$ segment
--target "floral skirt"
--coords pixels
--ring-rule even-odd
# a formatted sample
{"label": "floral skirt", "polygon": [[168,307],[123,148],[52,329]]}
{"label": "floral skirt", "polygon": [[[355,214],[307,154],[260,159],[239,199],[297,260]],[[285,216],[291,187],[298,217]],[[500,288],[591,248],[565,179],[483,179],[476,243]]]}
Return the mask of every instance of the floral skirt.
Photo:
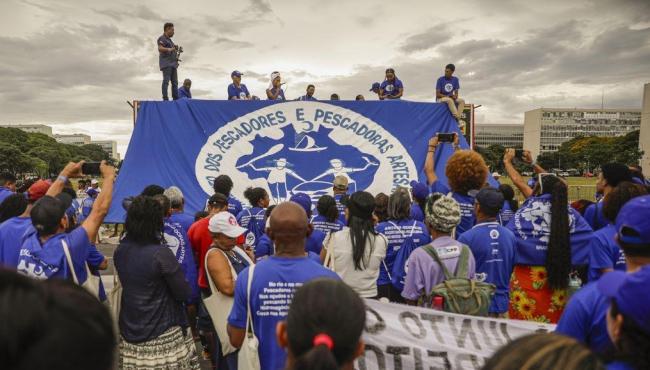
{"label": "floral skirt", "polygon": [[548,287],[547,280],[547,272],[544,266],[532,266],[516,265],[512,274],[510,284],[510,295],[509,318],[547,323],[557,323],[563,311],[568,299],[568,294],[567,290],[552,290]]}
{"label": "floral skirt", "polygon": [[200,367],[193,338],[191,334],[184,335],[180,327],[172,327],[156,338],[146,342],[140,343],[129,343],[120,337],[119,350],[119,369],[199,369]]}

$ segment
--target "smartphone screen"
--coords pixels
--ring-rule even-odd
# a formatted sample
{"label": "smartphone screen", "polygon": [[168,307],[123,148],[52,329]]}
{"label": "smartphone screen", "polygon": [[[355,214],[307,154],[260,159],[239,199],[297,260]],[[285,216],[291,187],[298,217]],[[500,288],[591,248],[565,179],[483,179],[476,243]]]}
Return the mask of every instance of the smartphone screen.
{"label": "smartphone screen", "polygon": [[515,149],[515,157],[518,159],[522,159],[523,157],[523,149]]}
{"label": "smartphone screen", "polygon": [[438,136],[438,141],[442,143],[446,142],[453,143],[455,138],[455,134],[453,133],[438,133],[437,138]]}
{"label": "smartphone screen", "polygon": [[87,175],[99,175],[100,173],[100,162],[86,162],[82,164],[82,174]]}

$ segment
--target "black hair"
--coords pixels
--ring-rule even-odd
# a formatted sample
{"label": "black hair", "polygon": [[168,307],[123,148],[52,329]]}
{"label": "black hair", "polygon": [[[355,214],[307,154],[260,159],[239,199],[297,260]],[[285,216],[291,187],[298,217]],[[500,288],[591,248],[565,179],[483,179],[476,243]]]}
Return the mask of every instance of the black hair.
{"label": "black hair", "polygon": [[21,182],[22,183],[17,183],[16,192],[17,193],[24,193],[28,191],[29,187],[34,184],[36,180],[32,178],[33,179],[27,179]]}
{"label": "black hair", "polygon": [[19,216],[24,213],[28,205],[28,201],[24,194],[12,194],[3,201],[0,205],[0,223],[4,222],[10,218]]}
{"label": "black hair", "polygon": [[411,189],[411,194],[413,198],[413,201],[418,204],[423,212],[424,212],[426,205],[426,196],[423,198],[416,198]]}
{"label": "black hair", "polygon": [[388,212],[388,218],[391,220],[402,220],[409,219],[410,215],[411,201],[409,193],[407,189],[403,187],[399,187],[390,195],[387,208]]}
{"label": "black hair", "polygon": [[76,199],[77,197],[77,193],[72,188],[68,187],[64,187],[62,190],[62,193],[64,193],[68,194],[71,198],[72,199]]}
{"label": "black hair", "polygon": [[337,93],[333,93],[332,95],[331,93],[330,100],[340,100],[340,98],[338,94]]}
{"label": "black hair", "polygon": [[498,190],[503,194],[504,198],[504,200],[508,202],[511,210],[512,212],[516,212],[517,211],[519,207],[518,202],[515,197],[514,189],[510,185],[506,184],[501,184]]}
{"label": "black hair", "polygon": [[551,290],[558,289],[566,289],[568,285],[568,279],[572,268],[569,221],[568,202],[568,190],[566,184],[559,178],[555,176],[546,176],[542,178],[542,185],[544,194],[551,194],[551,213],[550,232],[547,249],[547,254],[545,264],[548,277],[548,283]]}
{"label": "black hair", "polygon": [[171,203],[168,197],[163,194],[158,194],[154,196],[153,195],[153,199],[157,201],[160,205],[163,213],[163,217],[164,219],[171,210]]}
{"label": "black hair", "polygon": [[[343,364],[353,362],[366,321],[366,309],[363,301],[356,292],[342,281],[330,279],[315,279],[305,284],[297,290],[289,308],[286,323],[289,350],[296,359],[292,370],[339,370]],[[325,345],[313,345],[314,339],[318,334],[324,334],[332,338],[333,346],[331,350]],[[335,302],[346,309],[331,310],[331,302]]]}
{"label": "black hair", "polygon": [[[375,208],[375,199],[370,193],[363,191],[359,191],[352,194],[348,203],[349,218],[348,223],[352,247],[354,265],[356,270],[364,270],[370,261],[364,261],[364,256],[371,256],[374,250],[374,241],[377,234],[374,227],[373,220],[373,212]],[[366,244],[370,240],[370,252],[366,254]]]}
{"label": "black hair", "polygon": [[261,200],[268,196],[267,192],[264,188],[258,187],[252,188],[254,187],[248,187],[244,192],[244,196],[249,202],[252,207],[258,207]]}
{"label": "black hair", "polygon": [[316,87],[312,84],[309,84],[307,87],[308,90],[310,87],[314,87],[314,88]]}
{"label": "black hair", "polygon": [[623,321],[618,342],[614,343],[617,349],[615,356],[615,360],[621,361],[629,365],[634,369],[650,369],[650,333],[643,331],[633,319],[629,316],[620,312],[619,308],[615,300],[612,298],[610,308],[610,316],[613,320],[619,314],[623,316]]}
{"label": "black hair", "polygon": [[206,211],[197,211],[194,216],[194,220],[195,222],[200,220],[208,216],[210,214]]}
{"label": "black hair", "polygon": [[453,73],[455,70],[455,65],[450,63],[451,64],[447,64],[445,67],[445,69],[450,69]]}
{"label": "black hair", "polygon": [[151,185],[146,186],[143,190],[140,195],[154,197],[152,196],[163,194],[165,190],[164,188],[160,186],[155,184],[151,184]]}
{"label": "black hair", "polygon": [[483,370],[518,370],[522,369],[551,370],[561,369],[566,370],[605,370],[605,366],[600,361],[597,356],[585,346],[574,339],[566,336],[550,333],[536,333],[517,338],[499,349],[484,365]]}
{"label": "black hair", "polygon": [[276,206],[277,205],[269,205],[265,211],[265,219],[268,219],[270,217],[271,213]]}
{"label": "black hair", "polygon": [[379,222],[385,222],[388,218],[388,210],[387,212],[388,206],[389,196],[384,193],[378,193],[375,197],[375,205],[374,214],[378,221]]}
{"label": "black hair", "polygon": [[390,73],[388,72],[395,74],[395,72],[394,68],[387,68],[385,71],[385,73]]}
{"label": "black hair", "polygon": [[632,180],[632,175],[629,167],[621,163],[611,162],[613,163],[607,163],[602,165],[601,168],[603,178],[606,180],[609,186],[613,187],[617,186],[620,182]]}
{"label": "black hair", "polygon": [[627,202],[636,197],[648,194],[645,186],[630,182],[625,181],[620,183],[610,192],[604,197],[602,212],[605,218],[612,223],[614,223],[621,209]]}
{"label": "black hair", "polygon": [[0,303],[0,315],[3,319],[3,328],[0,332],[0,345],[3,368],[16,370],[39,369],[61,370],[66,369],[91,369],[108,370],[113,368],[113,357],[116,341],[108,309],[82,288],[68,281],[57,279],[42,281],[34,280],[13,271],[0,269]]}
{"label": "black hair", "polygon": [[357,101],[364,100],[364,96],[360,94],[356,96],[355,99]]}
{"label": "black hair", "polygon": [[316,207],[318,214],[324,216],[328,222],[335,222],[339,216],[339,212],[337,207],[336,200],[332,196],[328,195],[322,195],[318,200]]}
{"label": "black hair", "polygon": [[157,244],[161,242],[163,229],[163,210],[161,204],[152,197],[140,195],[134,198],[128,208],[125,223],[125,228],[128,238],[139,244]]}
{"label": "black hair", "polygon": [[168,22],[164,24],[164,26],[163,30],[165,31],[169,28],[174,27],[174,24],[170,22]]}
{"label": "black hair", "polygon": [[213,184],[213,188],[215,193],[219,193],[224,194],[227,198],[230,194],[234,185],[232,179],[227,175],[221,175],[216,177]]}
{"label": "black hair", "polygon": [[15,176],[11,173],[7,172],[4,172],[0,173],[0,186],[5,186],[9,184],[15,184],[17,180]]}

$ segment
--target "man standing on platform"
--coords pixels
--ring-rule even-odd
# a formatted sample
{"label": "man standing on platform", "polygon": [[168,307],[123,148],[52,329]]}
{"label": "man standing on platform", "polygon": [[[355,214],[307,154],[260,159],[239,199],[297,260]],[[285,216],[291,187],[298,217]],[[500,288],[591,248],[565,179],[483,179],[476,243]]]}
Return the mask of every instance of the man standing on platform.
{"label": "man standing on platform", "polygon": [[458,78],[453,75],[456,67],[452,64],[448,64],[445,68],[445,75],[439,78],[436,85],[436,98],[438,102],[447,103],[450,111],[456,120],[460,120],[460,115],[464,109],[464,100],[458,97],[458,92],[460,87]]}
{"label": "man standing on platform", "polygon": [[174,27],[173,23],[164,23],[164,33],[157,40],[159,55],[159,67],[163,74],[162,89],[162,96],[165,101],[169,100],[167,91],[169,83],[171,80],[172,90],[172,96],[173,100],[178,100],[178,79],[177,70],[178,66],[177,53],[177,48],[171,39],[174,35]]}
{"label": "man standing on platform", "polygon": [[236,70],[231,73],[231,78],[233,83],[228,86],[228,100],[251,100],[251,96],[245,84],[241,84],[241,76],[244,74]]}
{"label": "man standing on platform", "polygon": [[182,87],[178,89],[179,97],[179,99],[192,99],[192,95],[190,89],[191,89],[191,85],[192,83],[190,79],[185,79]]}

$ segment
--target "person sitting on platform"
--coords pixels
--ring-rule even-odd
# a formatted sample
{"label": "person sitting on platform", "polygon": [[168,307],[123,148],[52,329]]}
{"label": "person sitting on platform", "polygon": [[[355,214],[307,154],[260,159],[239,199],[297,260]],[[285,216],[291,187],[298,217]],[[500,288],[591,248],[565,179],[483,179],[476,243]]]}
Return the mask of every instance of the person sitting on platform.
{"label": "person sitting on platform", "polygon": [[190,92],[192,81],[189,79],[185,79],[183,83],[183,86],[178,89],[178,93],[179,99],[192,99],[191,90]]}
{"label": "person sitting on platform", "polygon": [[460,115],[464,108],[465,103],[463,99],[458,97],[458,91],[460,88],[459,79],[453,75],[456,67],[452,64],[448,64],[445,68],[445,74],[437,80],[436,87],[436,98],[437,102],[448,104],[449,109],[452,115],[459,121],[461,117]]}
{"label": "person sitting on platform", "polygon": [[336,99],[336,101],[340,100],[340,98],[338,94],[337,93],[333,93],[332,95],[331,93],[330,100],[335,101]]}
{"label": "person sitting on platform", "polygon": [[296,100],[305,101],[317,101],[317,99],[313,96],[315,91],[315,87],[313,84],[309,84],[307,87],[306,91],[306,95],[300,97]]}
{"label": "person sitting on platform", "polygon": [[360,94],[356,96],[355,99],[357,101],[365,101],[365,99],[363,95]]}
{"label": "person sitting on platform", "polygon": [[286,100],[284,93],[284,91],[281,87],[282,83],[280,73],[276,71],[273,71],[270,77],[271,80],[267,89],[266,92],[268,100],[282,100],[282,101]]}
{"label": "person sitting on platform", "polygon": [[379,96],[380,100],[389,99],[401,99],[404,90],[402,81],[396,77],[395,72],[393,68],[387,68],[385,74],[385,79],[380,86],[379,91]]}
{"label": "person sitting on platform", "polygon": [[379,99],[382,100],[383,100],[379,93],[381,84],[378,82],[374,82],[372,85],[370,90],[368,91],[375,93],[373,94],[377,94]]}
{"label": "person sitting on platform", "polygon": [[244,74],[236,70],[231,73],[231,76],[233,83],[228,86],[228,100],[251,100],[251,96],[245,84],[241,84],[241,76]]}

